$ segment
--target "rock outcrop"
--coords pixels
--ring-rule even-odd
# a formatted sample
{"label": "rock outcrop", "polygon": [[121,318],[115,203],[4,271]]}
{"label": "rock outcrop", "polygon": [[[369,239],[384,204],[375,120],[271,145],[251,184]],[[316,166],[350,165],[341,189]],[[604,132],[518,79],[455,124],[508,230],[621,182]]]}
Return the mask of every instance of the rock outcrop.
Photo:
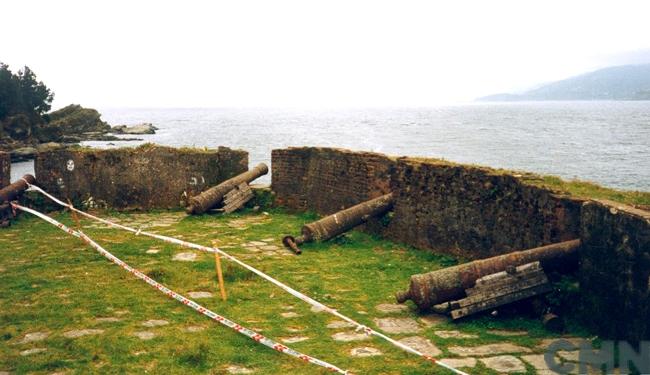
{"label": "rock outcrop", "polygon": [[121,125],[115,126],[111,128],[111,132],[115,134],[143,135],[144,134],[155,134],[155,131],[159,129],[150,123],[140,123],[142,124],[131,125],[133,126]]}
{"label": "rock outcrop", "polygon": [[97,110],[90,108],[85,108],[79,105],[72,104],[49,114],[49,126],[60,129],[62,135],[71,135],[76,136],[105,134],[111,130],[111,126],[101,120],[101,115]]}

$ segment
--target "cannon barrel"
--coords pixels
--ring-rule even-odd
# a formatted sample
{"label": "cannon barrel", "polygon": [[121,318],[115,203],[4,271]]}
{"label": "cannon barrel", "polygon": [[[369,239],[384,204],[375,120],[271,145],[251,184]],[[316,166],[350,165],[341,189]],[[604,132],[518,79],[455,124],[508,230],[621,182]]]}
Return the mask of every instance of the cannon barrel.
{"label": "cannon barrel", "polygon": [[338,212],[312,223],[306,224],[302,227],[301,236],[295,238],[292,236],[284,236],[283,243],[294,251],[299,254],[301,252],[296,246],[306,242],[319,241],[325,241],[343,233],[367,221],[369,218],[379,216],[391,209],[393,205],[393,199],[392,192]]}
{"label": "cannon barrel", "polygon": [[0,190],[0,203],[14,200],[17,197],[25,191],[29,186],[29,184],[34,184],[36,180],[34,176],[30,174],[25,174],[22,178],[15,182],[1,189]]}
{"label": "cannon barrel", "polygon": [[460,298],[464,295],[465,290],[474,286],[477,279],[490,274],[505,271],[509,268],[533,262],[540,261],[545,270],[562,270],[566,271],[576,267],[578,262],[578,251],[581,240],[577,239],[521,251],[518,251],[494,257],[471,262],[423,274],[418,274],[411,276],[408,290],[396,292],[396,299],[399,304],[411,299],[421,311],[430,310],[434,305]]}
{"label": "cannon barrel", "polygon": [[213,187],[190,199],[186,212],[189,214],[200,214],[207,211],[221,202],[226,194],[242,183],[248,183],[263,175],[268,174],[268,165],[261,163],[255,167],[241,174],[227,180]]}

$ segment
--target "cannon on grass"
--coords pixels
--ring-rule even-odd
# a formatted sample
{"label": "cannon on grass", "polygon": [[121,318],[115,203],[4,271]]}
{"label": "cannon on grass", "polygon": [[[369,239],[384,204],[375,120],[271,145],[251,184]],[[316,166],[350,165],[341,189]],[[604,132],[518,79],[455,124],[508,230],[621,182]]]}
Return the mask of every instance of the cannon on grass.
{"label": "cannon on grass", "polygon": [[302,253],[298,245],[314,241],[326,241],[339,235],[344,233],[357,226],[364,223],[373,217],[378,217],[384,214],[392,208],[393,204],[393,195],[390,193],[356,205],[328,216],[315,222],[304,225],[301,230],[301,235],[297,237],[289,235],[285,236],[282,241],[284,245],[292,250],[297,254]]}
{"label": "cannon on grass", "polygon": [[[413,301],[420,311],[452,312],[452,317],[457,318],[549,291],[548,284],[544,270],[568,271],[574,269],[578,263],[578,252],[581,241],[577,239],[521,251],[518,251],[494,257],[471,262],[423,274],[418,274],[411,276],[408,290],[396,292],[396,299],[399,304],[409,300]],[[453,309],[459,310],[454,314]]]}
{"label": "cannon on grass", "polygon": [[19,180],[1,189],[0,190],[0,227],[5,227],[9,226],[9,220],[13,215],[9,202],[13,201],[25,192],[28,188],[30,184],[34,184],[36,180],[34,176],[30,174],[26,174]]}
{"label": "cannon on grass", "polygon": [[196,196],[189,199],[189,203],[185,211],[189,214],[202,214],[222,203],[226,203],[224,212],[231,212],[240,207],[253,197],[248,184],[259,177],[268,173],[268,165],[261,163],[248,171],[227,180],[207,190]]}

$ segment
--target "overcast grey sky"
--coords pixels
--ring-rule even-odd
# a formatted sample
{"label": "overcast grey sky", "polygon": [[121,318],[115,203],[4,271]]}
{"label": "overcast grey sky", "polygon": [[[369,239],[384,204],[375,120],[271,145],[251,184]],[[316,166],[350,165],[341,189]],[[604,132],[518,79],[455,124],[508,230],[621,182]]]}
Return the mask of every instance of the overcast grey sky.
{"label": "overcast grey sky", "polygon": [[54,1],[4,0],[0,9],[0,59],[15,69],[28,64],[56,94],[54,107],[75,103],[95,107],[144,106],[169,107],[274,106],[318,107],[353,106],[423,106],[470,100],[478,96],[527,88],[535,84],[560,79],[600,67],[628,52],[650,48],[650,2],[646,1],[353,1],[231,1]]}

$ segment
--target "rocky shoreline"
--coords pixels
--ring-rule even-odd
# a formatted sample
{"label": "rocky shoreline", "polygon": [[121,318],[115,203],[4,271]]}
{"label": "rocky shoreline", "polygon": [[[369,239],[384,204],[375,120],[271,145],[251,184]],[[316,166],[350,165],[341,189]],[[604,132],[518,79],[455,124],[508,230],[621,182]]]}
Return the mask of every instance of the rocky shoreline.
{"label": "rocky shoreline", "polygon": [[65,147],[78,144],[85,141],[141,141],[141,138],[127,137],[134,135],[147,135],[154,134],[158,129],[150,123],[111,126],[102,120],[99,112],[94,109],[81,107],[80,105],[70,105],[61,109],[47,114],[45,123],[35,123],[20,115],[12,117],[4,123],[0,123],[0,151],[10,152],[12,162],[24,161],[33,159],[36,153]]}

